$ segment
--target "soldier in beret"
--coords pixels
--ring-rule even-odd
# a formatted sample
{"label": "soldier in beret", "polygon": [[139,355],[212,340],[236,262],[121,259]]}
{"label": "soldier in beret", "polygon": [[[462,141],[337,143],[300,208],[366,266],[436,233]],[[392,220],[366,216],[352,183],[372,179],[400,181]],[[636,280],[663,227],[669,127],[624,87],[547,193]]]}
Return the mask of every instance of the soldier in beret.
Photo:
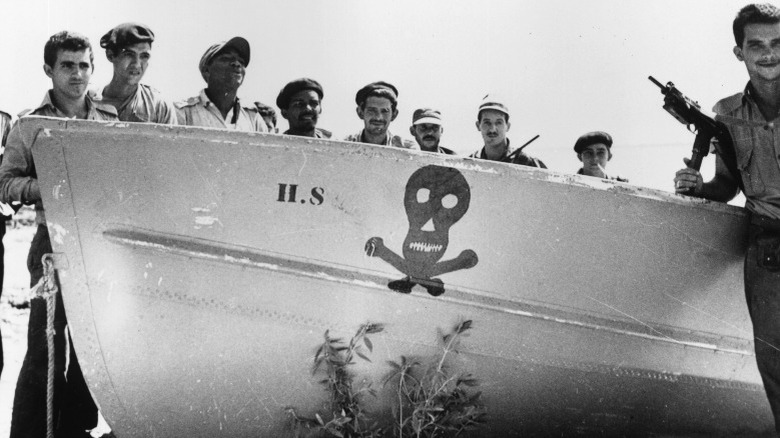
{"label": "soldier in beret", "polygon": [[413,121],[410,127],[410,133],[415,139],[422,150],[428,152],[441,153],[455,156],[455,152],[447,148],[440,146],[440,141],[443,130],[441,113],[437,110],[426,108],[415,110],[413,114]]}
{"label": "soldier in beret", "polygon": [[625,182],[629,180],[616,176],[609,176],[606,172],[606,167],[607,163],[612,157],[611,147],[613,142],[612,138],[608,133],[600,131],[595,131],[584,134],[579,137],[574,146],[578,159],[582,162],[583,166],[578,170],[577,174]]}
{"label": "soldier in beret", "polygon": [[392,134],[389,130],[389,125],[398,115],[397,105],[398,91],[393,85],[386,82],[379,81],[366,85],[357,92],[355,101],[357,105],[356,111],[358,116],[364,123],[364,128],[359,132],[346,137],[346,141],[358,142],[412,149],[419,149],[415,143]]}
{"label": "soldier in beret", "polygon": [[199,72],[208,85],[198,95],[176,104],[180,125],[201,126],[252,132],[269,132],[268,127],[256,109],[243,107],[237,95],[238,88],[242,85],[250,59],[250,47],[248,41],[241,37],[235,37],[230,40],[214,44],[205,51],[199,63]]}
{"label": "soldier in beret", "polygon": [[478,119],[475,125],[483,137],[484,145],[480,150],[473,152],[469,157],[515,164],[533,167],[546,168],[545,164],[540,160],[525,154],[519,150],[513,150],[510,146],[510,140],[505,136],[510,128],[509,111],[506,105],[488,95],[483,100],[478,110]]}
{"label": "soldier in beret", "polygon": [[105,49],[106,57],[113,65],[113,77],[109,84],[95,94],[95,99],[116,108],[121,121],[144,122],[177,125],[176,111],[173,103],[163,98],[159,91],[147,85],[140,83],[146,71],[150,59],[154,33],[146,25],[135,23],[123,23],[108,31],[100,40],[100,46]]}
{"label": "soldier in beret", "polygon": [[288,120],[289,129],[283,134],[319,138],[331,138],[332,132],[316,127],[318,118],[322,111],[321,102],[324,95],[322,87],[317,81],[307,78],[301,78],[290,82],[283,87],[278,96],[276,102],[281,111],[281,115]]}

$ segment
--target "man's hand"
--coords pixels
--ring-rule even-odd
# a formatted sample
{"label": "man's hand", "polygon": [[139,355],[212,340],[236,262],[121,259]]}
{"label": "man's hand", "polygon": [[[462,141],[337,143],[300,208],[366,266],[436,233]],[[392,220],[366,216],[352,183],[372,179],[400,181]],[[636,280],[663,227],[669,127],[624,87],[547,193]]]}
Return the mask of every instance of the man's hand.
{"label": "man's hand", "polygon": [[[675,186],[675,192],[679,194],[684,194],[694,196],[700,196],[702,192],[702,188],[704,183],[700,171],[687,167],[676,172],[674,180]],[[683,160],[686,166],[690,164],[690,159],[684,158]]]}

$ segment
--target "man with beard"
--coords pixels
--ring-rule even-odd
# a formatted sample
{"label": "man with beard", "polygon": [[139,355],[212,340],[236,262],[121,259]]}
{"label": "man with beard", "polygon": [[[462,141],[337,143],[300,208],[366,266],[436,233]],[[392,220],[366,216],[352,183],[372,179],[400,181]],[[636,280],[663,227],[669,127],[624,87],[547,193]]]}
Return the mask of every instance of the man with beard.
{"label": "man with beard", "polygon": [[318,138],[331,138],[332,132],[315,127],[322,110],[321,101],[324,95],[322,87],[317,81],[307,78],[302,78],[290,82],[284,86],[277,97],[276,104],[280,108],[282,117],[288,120],[289,129],[282,134]]}
{"label": "man with beard", "polygon": [[154,33],[146,25],[134,23],[125,23],[117,26],[106,33],[100,40],[100,46],[105,49],[106,57],[113,65],[113,76],[111,82],[101,90],[95,99],[116,107],[120,120],[132,122],[145,122],[176,125],[177,120],[175,107],[172,103],[164,99],[158,91],[147,85],[140,83],[145,73],[150,59]]}
{"label": "man with beard", "polygon": [[515,164],[533,167],[546,168],[542,161],[527,155],[520,151],[511,149],[509,140],[506,135],[510,127],[509,116],[509,111],[506,105],[486,95],[478,110],[478,119],[475,126],[481,133],[484,143],[484,147],[473,153],[469,157]]}
{"label": "man with beard", "polygon": [[[94,66],[92,48],[87,38],[71,32],[63,31],[52,36],[44,47],[44,71],[52,82],[52,89],[44,96],[43,103],[29,114],[68,119],[118,121],[115,107],[93,101],[86,91]],[[47,368],[48,360],[47,337],[47,305],[43,298],[33,298],[30,302],[30,315],[28,325],[28,346],[16,386],[10,437],[45,437],[47,430]],[[55,437],[91,437],[87,430],[97,426],[97,410],[82,375],[73,347],[69,346],[62,294],[53,294],[55,302],[54,319],[54,356],[55,360],[54,413]],[[23,138],[17,124],[10,132],[0,168],[0,202],[35,204],[37,231],[31,242],[27,263],[33,288],[43,277],[42,255],[52,253],[35,166],[33,162],[31,138]]]}
{"label": "man with beard", "polygon": [[345,141],[359,142],[371,144],[390,146],[409,149],[419,149],[415,143],[392,134],[389,130],[389,125],[398,115],[397,105],[398,91],[393,85],[383,81],[379,81],[367,85],[358,91],[355,99],[357,106],[356,111],[358,116],[364,123],[364,128],[359,132],[346,137]]}
{"label": "man with beard", "polygon": [[237,94],[238,88],[242,85],[250,58],[250,47],[248,41],[241,37],[235,37],[229,40],[212,45],[206,50],[199,63],[199,69],[208,86],[197,95],[185,101],[176,103],[179,124],[210,127],[253,132],[269,132],[266,124],[257,111],[242,107]]}
{"label": "man with beard", "polygon": [[447,148],[440,146],[440,140],[443,133],[443,128],[441,118],[441,113],[437,110],[426,108],[416,110],[413,114],[413,122],[410,128],[410,133],[415,139],[422,150],[428,152],[441,153],[455,156],[455,152]]}
{"label": "man with beard", "polygon": [[595,131],[584,134],[578,138],[574,146],[574,150],[582,164],[582,168],[578,170],[577,174],[601,178],[614,180],[622,182],[628,182],[627,179],[616,176],[611,176],[606,173],[606,168],[607,162],[611,160],[612,156],[611,148],[613,143],[612,137],[608,133],[601,131]]}

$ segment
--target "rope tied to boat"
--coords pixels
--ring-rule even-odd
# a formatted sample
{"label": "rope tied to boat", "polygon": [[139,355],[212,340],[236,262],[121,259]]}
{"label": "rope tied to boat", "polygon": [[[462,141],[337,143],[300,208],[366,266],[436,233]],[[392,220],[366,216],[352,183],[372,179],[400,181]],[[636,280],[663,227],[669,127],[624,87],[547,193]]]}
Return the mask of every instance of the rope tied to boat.
{"label": "rope tied to boat", "polygon": [[53,438],[53,415],[54,382],[55,364],[54,344],[55,330],[54,326],[56,302],[56,295],[59,291],[57,286],[55,277],[54,258],[53,254],[46,254],[42,257],[43,271],[43,276],[31,291],[34,298],[40,298],[45,300],[46,304],[46,314],[47,320],[46,329],[48,360],[46,396],[47,410],[47,438]]}

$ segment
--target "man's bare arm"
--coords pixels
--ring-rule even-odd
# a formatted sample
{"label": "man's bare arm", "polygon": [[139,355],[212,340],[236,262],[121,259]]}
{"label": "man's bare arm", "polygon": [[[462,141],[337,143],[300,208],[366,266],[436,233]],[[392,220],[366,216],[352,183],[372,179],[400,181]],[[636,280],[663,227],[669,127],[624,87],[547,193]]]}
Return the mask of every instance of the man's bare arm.
{"label": "man's bare arm", "polygon": [[[714,177],[709,181],[705,183],[700,173],[696,170],[687,167],[678,171],[675,176],[674,180],[676,193],[699,197],[720,202],[727,202],[734,198],[739,192],[739,186],[737,182],[728,170],[725,164],[720,157],[716,155],[716,164]],[[684,159],[687,166],[689,159]]]}

